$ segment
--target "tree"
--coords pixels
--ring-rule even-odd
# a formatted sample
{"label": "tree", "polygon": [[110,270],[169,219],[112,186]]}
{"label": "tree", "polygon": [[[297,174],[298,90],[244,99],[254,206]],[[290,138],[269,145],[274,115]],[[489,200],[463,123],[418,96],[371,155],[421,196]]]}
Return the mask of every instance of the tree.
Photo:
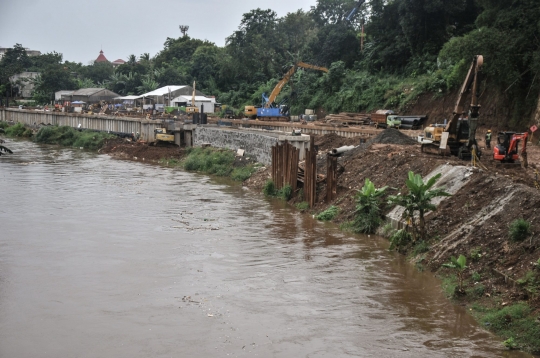
{"label": "tree", "polygon": [[[419,237],[424,240],[426,235],[425,228],[425,214],[436,209],[435,205],[431,203],[432,199],[441,196],[450,196],[450,194],[446,193],[443,188],[431,189],[441,176],[440,173],[432,177],[425,183],[420,175],[409,171],[406,185],[409,193],[389,196],[389,202],[401,206],[405,209],[402,217],[412,226],[412,231],[414,242]],[[415,213],[418,212],[418,225],[416,222]]]}
{"label": "tree", "polygon": [[357,205],[356,204],[355,217],[353,227],[355,232],[366,233],[373,233],[379,227],[382,222],[381,211],[381,198],[385,193],[387,186],[382,188],[376,189],[373,183],[366,177],[365,183],[361,190],[358,190],[355,197]]}

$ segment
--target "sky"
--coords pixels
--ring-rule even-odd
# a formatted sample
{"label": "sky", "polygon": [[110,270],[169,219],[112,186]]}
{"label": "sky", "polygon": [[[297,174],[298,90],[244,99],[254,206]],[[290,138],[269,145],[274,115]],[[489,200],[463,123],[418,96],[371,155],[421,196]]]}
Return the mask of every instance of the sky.
{"label": "sky", "polygon": [[280,17],[300,9],[307,11],[316,4],[316,0],[275,0],[271,1],[253,0],[165,0],[161,1],[123,0],[0,0],[0,47],[12,47],[17,43],[32,50],[38,50],[44,53],[55,51],[63,54],[63,59],[72,62],[80,62],[86,65],[97,57],[101,48],[109,61],[126,58],[131,54],[138,56],[145,52],[153,56],[161,50],[167,37],[176,38],[181,36],[179,25],[189,25],[188,35],[192,38],[211,41],[220,46],[224,46],[226,38],[238,29],[243,14],[257,8],[274,10]]}

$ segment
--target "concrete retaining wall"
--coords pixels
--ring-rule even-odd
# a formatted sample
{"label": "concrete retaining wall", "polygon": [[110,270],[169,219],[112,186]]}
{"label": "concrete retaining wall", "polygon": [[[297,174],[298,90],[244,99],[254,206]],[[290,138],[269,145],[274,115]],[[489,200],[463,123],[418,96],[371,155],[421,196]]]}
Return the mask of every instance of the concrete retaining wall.
{"label": "concrete retaining wall", "polygon": [[105,116],[103,115],[87,115],[68,113],[13,109],[0,109],[0,121],[7,121],[20,122],[27,125],[42,124],[46,124],[64,126],[69,126],[77,128],[80,123],[82,128],[103,131],[117,132],[130,134],[139,132],[142,140],[150,142],[154,141],[154,128],[161,128],[161,121],[145,120],[133,118]]}
{"label": "concrete retaining wall", "polygon": [[205,127],[199,126],[194,130],[193,140],[194,146],[199,146],[204,143],[208,143],[213,147],[230,149],[234,150],[241,149],[245,149],[245,155],[256,157],[257,161],[266,165],[271,165],[271,147],[278,142],[278,138],[261,134],[213,127]]}

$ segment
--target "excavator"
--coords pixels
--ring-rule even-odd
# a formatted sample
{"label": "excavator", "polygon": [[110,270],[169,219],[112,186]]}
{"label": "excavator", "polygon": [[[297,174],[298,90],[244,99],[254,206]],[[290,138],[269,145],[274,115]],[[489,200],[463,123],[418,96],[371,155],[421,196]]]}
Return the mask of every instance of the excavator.
{"label": "excavator", "polygon": [[[475,136],[478,122],[480,105],[478,103],[479,95],[479,79],[481,68],[483,64],[483,55],[476,55],[473,59],[466,77],[463,83],[456,101],[451,119],[446,125],[435,124],[429,126],[424,129],[424,135],[419,137],[422,152],[429,152],[434,149],[440,154],[446,154],[450,153],[457,156],[461,159],[476,158],[481,156]],[[472,92],[471,103],[469,108],[468,117],[463,107],[468,92]]]}
{"label": "excavator", "polygon": [[[493,149],[493,159],[505,163],[513,163],[518,160],[520,155],[522,159],[522,166],[527,167],[526,142],[527,144],[528,133],[503,132],[499,132],[497,138],[497,145]],[[519,143],[522,141],[521,152],[519,149]]]}
{"label": "excavator", "polygon": [[186,107],[186,113],[189,114],[195,113],[199,113],[199,109],[195,104],[196,88],[196,84],[194,80],[193,85],[193,89],[191,105]]}
{"label": "excavator", "polygon": [[273,120],[278,120],[282,118],[289,120],[287,114],[283,112],[283,108],[276,107],[275,101],[285,84],[286,85],[299,67],[309,69],[320,70],[318,71],[328,72],[328,68],[308,64],[300,61],[293,65],[287,72],[274,88],[268,98],[264,92],[262,96],[263,100],[263,104],[261,108],[257,108],[254,106],[245,106],[244,113],[247,117],[252,119],[259,118]]}

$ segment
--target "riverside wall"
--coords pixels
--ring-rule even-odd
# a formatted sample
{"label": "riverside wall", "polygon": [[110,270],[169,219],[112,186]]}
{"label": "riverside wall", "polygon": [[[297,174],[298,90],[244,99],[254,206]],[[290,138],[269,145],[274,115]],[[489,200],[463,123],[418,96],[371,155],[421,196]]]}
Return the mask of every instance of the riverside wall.
{"label": "riverside wall", "polygon": [[208,144],[214,147],[231,149],[233,150],[244,149],[247,156],[254,156],[258,162],[268,165],[271,164],[271,150],[272,146],[279,142],[279,136],[267,135],[260,133],[256,133],[244,131],[226,129],[222,128],[198,126],[194,131],[193,136],[193,142],[195,146],[199,146],[203,144]]}

